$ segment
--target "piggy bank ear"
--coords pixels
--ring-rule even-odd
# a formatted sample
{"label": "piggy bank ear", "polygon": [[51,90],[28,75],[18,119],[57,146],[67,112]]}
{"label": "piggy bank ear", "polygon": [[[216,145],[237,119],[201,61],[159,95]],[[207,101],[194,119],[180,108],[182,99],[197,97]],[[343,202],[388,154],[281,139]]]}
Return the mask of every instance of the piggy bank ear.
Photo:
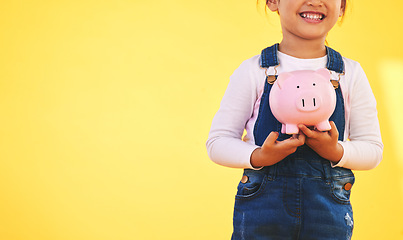
{"label": "piggy bank ear", "polygon": [[322,69],[319,69],[315,72],[317,73],[323,77],[328,80],[330,79],[330,72],[329,70],[325,68],[320,68]]}
{"label": "piggy bank ear", "polygon": [[281,73],[279,74],[277,79],[276,82],[276,83],[279,87],[281,89],[283,85],[286,80],[287,79],[292,76],[292,73],[286,72],[285,73]]}

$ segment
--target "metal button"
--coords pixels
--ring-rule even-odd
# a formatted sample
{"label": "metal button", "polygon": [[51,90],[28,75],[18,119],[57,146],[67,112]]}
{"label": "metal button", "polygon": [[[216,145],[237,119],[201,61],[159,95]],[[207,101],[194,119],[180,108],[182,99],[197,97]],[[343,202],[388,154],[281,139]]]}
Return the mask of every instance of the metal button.
{"label": "metal button", "polygon": [[346,183],[343,188],[345,188],[343,189],[347,191],[351,190],[352,186],[352,184],[350,183]]}
{"label": "metal button", "polygon": [[337,80],[330,80],[335,90],[336,89],[339,87],[339,81]]}
{"label": "metal button", "polygon": [[248,182],[248,176],[244,175],[243,176],[241,180],[242,183],[244,183]]}
{"label": "metal button", "polygon": [[274,75],[268,75],[267,78],[267,82],[272,85],[272,83],[273,85],[276,80],[276,76]]}

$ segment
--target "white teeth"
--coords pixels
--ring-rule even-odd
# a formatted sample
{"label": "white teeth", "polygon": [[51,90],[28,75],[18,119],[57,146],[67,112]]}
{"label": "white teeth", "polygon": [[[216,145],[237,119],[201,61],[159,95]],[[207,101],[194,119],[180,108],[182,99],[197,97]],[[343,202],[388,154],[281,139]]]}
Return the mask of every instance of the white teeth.
{"label": "white teeth", "polygon": [[308,13],[301,13],[301,15],[304,19],[305,18],[313,20],[322,20],[324,16],[322,14]]}

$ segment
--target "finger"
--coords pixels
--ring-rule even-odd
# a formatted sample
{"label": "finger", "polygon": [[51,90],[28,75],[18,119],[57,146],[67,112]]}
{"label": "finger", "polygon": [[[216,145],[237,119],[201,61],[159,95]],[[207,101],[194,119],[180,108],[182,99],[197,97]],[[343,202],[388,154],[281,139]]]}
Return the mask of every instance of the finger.
{"label": "finger", "polygon": [[296,146],[300,146],[305,144],[305,142],[306,136],[303,134],[299,134],[294,138],[292,140],[295,145]]}
{"label": "finger", "polygon": [[306,136],[302,133],[298,134],[293,134],[290,138],[285,140],[285,142],[287,142],[293,146],[300,146],[304,144],[305,142],[305,140]]}
{"label": "finger", "polygon": [[279,133],[277,132],[271,132],[268,136],[263,144],[263,145],[270,144],[268,145],[272,145],[276,142],[279,135]]}
{"label": "finger", "polygon": [[335,124],[333,121],[328,122],[330,123],[331,128],[329,132],[330,137],[331,136],[335,136],[338,137],[338,135],[339,133]]}
{"label": "finger", "polygon": [[314,131],[309,129],[309,128],[302,124],[299,124],[298,126],[299,128],[306,137],[311,138],[313,137],[315,133],[314,132]]}
{"label": "finger", "polygon": [[298,136],[298,140],[302,143],[302,146],[305,142],[306,137],[305,134],[299,134]]}

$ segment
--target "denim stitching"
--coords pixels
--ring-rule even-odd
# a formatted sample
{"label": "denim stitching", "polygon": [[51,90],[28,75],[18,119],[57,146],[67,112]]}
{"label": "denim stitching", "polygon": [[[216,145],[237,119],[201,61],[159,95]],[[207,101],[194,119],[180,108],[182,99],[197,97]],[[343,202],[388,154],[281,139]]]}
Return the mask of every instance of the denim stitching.
{"label": "denim stitching", "polygon": [[[296,198],[298,199],[292,199],[292,201],[298,201],[298,208],[296,212],[292,211],[294,210],[288,207],[288,202],[285,200],[287,199],[285,196],[287,192],[287,187],[288,179],[286,178],[284,178],[283,192],[282,196],[283,200],[284,208],[289,215],[296,218],[300,219],[301,215],[301,211],[300,196],[299,196],[301,191],[300,190],[300,182],[298,185],[298,189],[296,193]],[[301,179],[297,179],[300,181],[301,183]]]}
{"label": "denim stitching", "polygon": [[246,195],[238,195],[238,193],[235,197],[236,200],[249,200],[254,198],[258,196],[263,192],[268,181],[267,175],[266,174],[263,178],[261,185],[259,187],[254,193]]}
{"label": "denim stitching", "polygon": [[338,73],[343,73],[344,71],[344,62],[340,53],[336,51],[329,47],[326,47],[326,51],[328,56],[327,68],[332,71],[334,71]]}
{"label": "denim stitching", "polygon": [[261,67],[264,68],[268,68],[273,66],[277,66],[279,63],[277,58],[277,54],[276,54],[278,50],[278,43],[270,47],[263,49],[261,53]]}

